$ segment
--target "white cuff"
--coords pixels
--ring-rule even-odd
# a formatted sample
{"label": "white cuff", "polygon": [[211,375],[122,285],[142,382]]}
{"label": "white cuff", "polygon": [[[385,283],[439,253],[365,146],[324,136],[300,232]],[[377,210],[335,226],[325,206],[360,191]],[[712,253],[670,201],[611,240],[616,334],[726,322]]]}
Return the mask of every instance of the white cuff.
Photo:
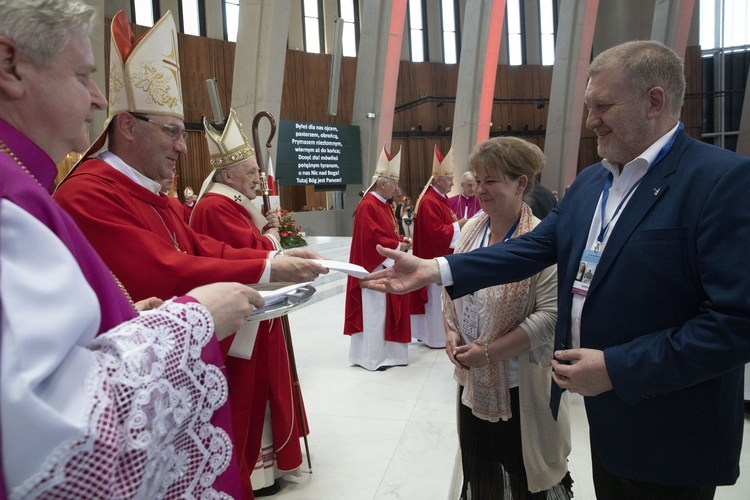
{"label": "white cuff", "polygon": [[271,241],[274,247],[274,249],[282,253],[283,256],[283,252],[279,241],[276,240],[272,235],[268,234],[264,234],[263,236]]}
{"label": "white cuff", "polygon": [[270,281],[271,267],[271,259],[274,257],[270,257],[266,261],[263,272],[258,282],[259,283],[269,283]]}
{"label": "white cuff", "polygon": [[446,257],[437,257],[435,259],[439,265],[441,281],[441,286],[452,286],[453,282],[452,273]]}

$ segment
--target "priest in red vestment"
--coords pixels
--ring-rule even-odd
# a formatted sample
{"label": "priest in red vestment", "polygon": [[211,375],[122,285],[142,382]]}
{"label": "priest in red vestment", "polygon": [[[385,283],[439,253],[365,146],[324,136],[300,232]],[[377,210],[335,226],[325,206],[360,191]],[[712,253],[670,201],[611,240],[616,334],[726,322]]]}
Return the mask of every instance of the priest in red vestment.
{"label": "priest in red vestment", "polygon": [[[349,355],[349,362],[370,370],[381,369],[385,367],[408,364],[408,345],[411,340],[410,311],[410,295],[383,294],[360,288],[358,279],[348,276],[344,333],[351,336]],[[387,153],[384,146],[378,162],[372,184],[356,208],[349,262],[360,265],[371,272],[393,265],[392,259],[385,259],[375,250],[378,244],[393,249],[408,250],[411,244],[409,239],[400,237],[396,219],[388,201],[396,193],[400,171],[400,151],[394,158]]]}
{"label": "priest in red vestment", "polygon": [[[162,19],[138,41],[134,39],[126,15],[122,12],[113,17],[110,62],[109,116],[103,133],[55,192],[54,197],[63,208],[68,211],[89,240],[135,300],[153,296],[168,297],[181,294],[194,287],[217,281],[234,281],[245,283],[276,281],[308,282],[327,269],[309,260],[291,256],[275,257],[277,253],[264,250],[238,249],[193,231],[163,194],[159,182],[172,176],[178,157],[186,151],[178,52],[173,20]],[[143,83],[143,68],[148,68],[154,78],[149,86]],[[105,138],[109,139],[109,148],[95,157],[89,156],[103,146]],[[299,256],[318,255],[300,251]]]}
{"label": "priest in red vestment", "polygon": [[471,219],[475,214],[481,210],[481,206],[479,200],[476,195],[476,180],[471,172],[467,171],[462,175],[461,186],[461,192],[457,195],[448,198],[450,204],[453,211],[459,219]]}
{"label": "priest in red vestment", "polygon": [[[299,439],[307,429],[305,412],[300,410],[302,398],[298,399],[281,317],[267,321],[247,324],[238,334],[222,341],[222,349],[228,353],[226,364],[231,391],[232,415],[236,451],[239,459],[241,477],[246,496],[253,490],[271,492],[278,488],[277,478],[285,474],[298,474],[302,459]],[[204,182],[191,218],[191,225],[198,233],[213,237],[236,248],[252,248],[264,250],[280,250],[277,214],[272,209],[264,217],[253,202],[260,179],[254,150],[250,145],[234,110],[231,110],[222,130],[203,119],[212,170]]]}
{"label": "priest in red vestment", "polygon": [[[413,213],[414,219],[414,239],[413,254],[421,258],[430,259],[452,253],[458,238],[460,229],[466,221],[465,217],[458,220],[449,203],[447,195],[453,185],[454,165],[452,149],[443,157],[435,145],[434,153],[432,175],[418,200]],[[411,320],[412,336],[432,348],[444,348],[446,338],[443,321],[440,286],[430,285],[412,293],[412,315]]]}

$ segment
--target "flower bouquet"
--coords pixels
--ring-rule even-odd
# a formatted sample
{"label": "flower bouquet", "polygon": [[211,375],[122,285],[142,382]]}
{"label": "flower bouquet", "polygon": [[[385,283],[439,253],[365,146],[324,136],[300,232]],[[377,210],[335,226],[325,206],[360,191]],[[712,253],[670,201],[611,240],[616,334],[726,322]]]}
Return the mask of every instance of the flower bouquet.
{"label": "flower bouquet", "polygon": [[282,249],[284,249],[307,246],[307,243],[301,234],[302,226],[297,226],[296,221],[292,218],[293,212],[289,212],[286,210],[281,210],[279,230],[280,242]]}

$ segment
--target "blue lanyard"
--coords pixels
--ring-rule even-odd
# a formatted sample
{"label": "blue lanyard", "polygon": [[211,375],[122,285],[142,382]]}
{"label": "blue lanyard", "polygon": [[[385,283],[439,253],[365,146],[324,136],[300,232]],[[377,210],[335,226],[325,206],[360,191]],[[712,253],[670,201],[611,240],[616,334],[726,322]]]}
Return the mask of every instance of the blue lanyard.
{"label": "blue lanyard", "polygon": [[601,211],[601,227],[597,239],[596,252],[598,250],[613,219],[614,220],[626,201],[632,193],[638,186],[648,172],[658,163],[662,160],[672,147],[679,132],[684,129],[684,124],[680,122],[676,131],[667,143],[662,147],[654,161],[648,168],[646,173],[634,183],[625,195],[621,200],[612,216],[608,222],[604,225],[605,211],[610,189],[613,182],[613,173],[609,173],[605,182],[602,194]]}
{"label": "blue lanyard", "polygon": [[[519,217],[506,235],[502,242],[509,240],[517,228],[520,222],[520,215]],[[488,232],[490,224],[489,219],[485,227],[483,235],[478,248],[482,248],[487,237]],[[474,294],[476,292],[472,292],[469,296],[469,300],[473,300]]]}
{"label": "blue lanyard", "polygon": [[[520,222],[520,215],[519,217],[506,235],[502,242],[509,240],[517,228]],[[482,239],[481,238],[479,248],[482,248],[487,237],[488,232],[490,224],[489,219],[485,228]]]}

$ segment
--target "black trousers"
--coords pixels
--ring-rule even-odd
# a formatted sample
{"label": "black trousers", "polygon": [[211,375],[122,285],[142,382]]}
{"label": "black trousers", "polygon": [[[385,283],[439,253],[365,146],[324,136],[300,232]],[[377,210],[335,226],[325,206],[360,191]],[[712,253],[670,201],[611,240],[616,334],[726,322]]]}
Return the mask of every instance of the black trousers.
{"label": "black trousers", "polygon": [[699,487],[663,485],[627,479],[612,474],[604,469],[592,444],[591,451],[593,478],[597,500],[710,500],[714,498],[716,487]]}

